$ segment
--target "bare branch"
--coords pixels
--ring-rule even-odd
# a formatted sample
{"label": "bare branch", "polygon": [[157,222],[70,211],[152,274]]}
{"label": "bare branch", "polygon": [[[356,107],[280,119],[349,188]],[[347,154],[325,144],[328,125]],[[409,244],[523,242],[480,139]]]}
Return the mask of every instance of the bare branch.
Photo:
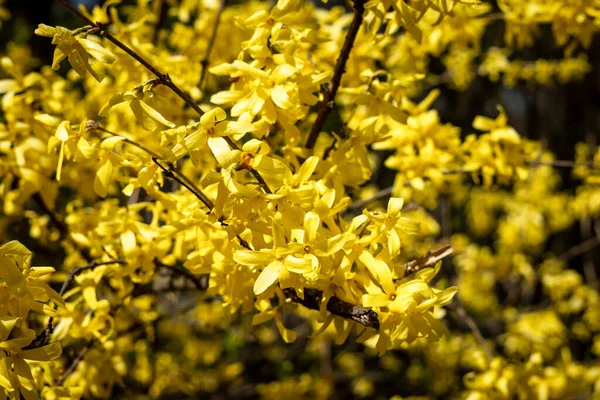
{"label": "bare branch", "polygon": [[600,237],[596,237],[592,238],[581,243],[571,248],[564,253],[558,257],[559,260],[566,261],[570,260],[596,248],[596,247],[600,246]]}
{"label": "bare branch", "polygon": [[96,342],[95,339],[91,339],[80,351],[77,356],[72,362],[71,364],[64,373],[61,378],[56,381],[55,384],[57,386],[62,386],[67,378],[74,372],[79,364],[83,359],[87,353],[93,346]]}
{"label": "bare branch", "polygon": [[348,31],[338,59],[334,69],[334,73],[331,81],[322,92],[322,100],[319,107],[317,117],[309,135],[307,139],[305,147],[311,150],[315,146],[318,136],[322,129],[331,111],[335,105],[335,98],[341,82],[351,50],[363,21],[363,16],[365,8],[365,0],[354,0],[354,16]]}
{"label": "bare branch", "polygon": [[202,68],[201,75],[200,79],[198,83],[198,88],[202,89],[208,66],[211,53],[216,39],[216,35],[221,21],[221,17],[226,5],[227,0],[220,0],[219,7],[217,12],[215,21],[211,35],[209,39],[204,57],[201,62]]}
{"label": "bare branch", "polygon": [[436,265],[440,261],[444,258],[450,256],[454,251],[451,245],[445,245],[434,250],[430,250],[423,256],[414,260],[410,261],[402,266],[405,272],[405,276],[408,275],[413,274],[425,268],[432,267]]}
{"label": "bare branch", "polygon": [[481,331],[478,326],[475,322],[469,315],[461,303],[457,299],[447,307],[454,310],[458,316],[462,319],[472,332],[482,347],[489,362],[493,360],[493,354]]}

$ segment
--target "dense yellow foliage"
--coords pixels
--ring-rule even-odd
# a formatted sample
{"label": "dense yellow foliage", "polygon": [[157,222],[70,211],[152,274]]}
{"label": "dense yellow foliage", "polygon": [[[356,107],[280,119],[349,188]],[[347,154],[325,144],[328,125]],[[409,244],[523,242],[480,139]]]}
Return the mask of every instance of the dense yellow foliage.
{"label": "dense yellow foliage", "polygon": [[[31,267],[31,252],[14,240],[0,247],[0,395],[13,399],[110,398],[118,387],[129,396],[192,395],[243,381],[244,363],[223,355],[230,344],[218,333],[241,329],[240,342],[258,341],[271,361],[285,361],[267,322],[272,321],[285,342],[293,342],[299,333],[288,324],[291,310],[314,328],[310,353],[326,343],[360,342],[368,355],[378,354],[382,371],[398,373],[397,348],[420,355],[423,364],[410,366],[406,376],[417,382],[427,368],[434,381],[430,396],[454,395],[467,399],[561,399],[577,395],[600,396],[600,300],[597,289],[557,255],[543,252],[549,236],[583,219],[600,218],[600,148],[577,147],[575,177],[582,182],[575,194],[560,193],[560,178],[552,167],[555,157],[540,143],[520,137],[500,105],[494,117],[476,116],[468,133],[442,120],[432,105],[440,93],[428,87],[444,83],[459,90],[467,89],[478,75],[511,86],[523,80],[537,86],[577,81],[592,69],[584,54],[600,24],[600,3],[593,0],[499,1],[500,12],[492,12],[492,2],[469,0],[355,0],[353,12],[337,6],[329,9],[298,0],[236,3],[221,10],[219,2],[208,0],[167,1],[170,29],[160,28],[161,2],[138,1],[127,7],[113,0],[82,14],[91,19],[71,28],[41,24],[34,32],[54,44],[53,65],[31,69],[29,48],[12,46],[1,60],[0,182],[2,239],[9,240],[11,223],[27,221],[29,238],[53,251],[62,249],[65,261],[53,267]],[[442,256],[416,269],[407,264],[441,248],[439,225],[429,213],[443,201],[464,209],[470,235],[453,235],[455,279],[439,278]],[[334,390],[330,377],[304,374],[257,386],[256,393],[266,398],[327,398]],[[507,325],[502,337],[476,340],[474,334],[454,332],[444,338],[447,306],[460,316],[486,315]],[[558,60],[517,60],[511,54],[534,43],[547,23],[565,56]],[[523,293],[540,283],[548,300],[540,309],[522,310],[498,297],[497,286],[514,281]],[[353,204],[372,195],[379,161],[396,174],[390,198],[385,207],[353,208]],[[360,357],[345,352],[335,363],[353,377],[352,392],[367,398],[377,394]],[[500,20],[505,24],[504,46],[483,50],[480,43],[488,25]],[[573,337],[592,344],[593,356],[574,360],[568,346]],[[442,75],[429,71],[430,57],[440,57],[446,70]],[[314,121],[334,114],[342,121],[339,130]],[[192,300],[193,309],[172,306],[172,298]],[[157,336],[174,346],[155,351],[152,344]],[[239,322],[249,313],[254,330]],[[487,246],[476,242],[483,235],[494,238]],[[49,286],[48,279],[61,288],[60,295]]]}

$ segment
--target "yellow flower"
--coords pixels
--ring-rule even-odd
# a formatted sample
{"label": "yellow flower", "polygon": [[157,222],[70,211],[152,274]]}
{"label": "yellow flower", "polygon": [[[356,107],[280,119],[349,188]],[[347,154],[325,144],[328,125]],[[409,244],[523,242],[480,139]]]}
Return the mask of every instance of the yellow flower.
{"label": "yellow flower", "polygon": [[82,31],[72,31],[61,26],[53,27],[44,24],[40,24],[34,32],[38,35],[52,38],[52,43],[57,46],[54,53],[52,68],[58,70],[60,62],[68,57],[69,62],[73,68],[79,75],[84,76],[87,70],[91,73],[98,82],[102,81],[104,76],[103,73],[95,71],[92,67],[89,56],[101,63],[108,64],[112,64],[115,60],[115,56],[108,50],[101,46],[98,42],[85,38],[88,32]]}

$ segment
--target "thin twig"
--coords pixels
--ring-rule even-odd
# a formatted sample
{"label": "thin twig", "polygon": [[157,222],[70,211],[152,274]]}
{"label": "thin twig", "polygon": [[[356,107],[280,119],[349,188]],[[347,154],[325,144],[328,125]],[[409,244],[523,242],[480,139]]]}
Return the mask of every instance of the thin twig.
{"label": "thin twig", "polygon": [[87,353],[93,346],[95,343],[95,339],[91,339],[80,351],[77,356],[62,376],[62,377],[55,382],[55,386],[62,386],[67,378],[74,372],[79,364],[83,359]]}
{"label": "thin twig", "polygon": [[458,299],[455,302],[451,303],[448,307],[454,310],[458,316],[462,319],[472,332],[482,347],[489,362],[493,360],[493,354],[481,331],[473,319],[469,315]]}
{"label": "thin twig", "polygon": [[363,21],[363,16],[365,8],[365,0],[354,0],[354,16],[348,31],[338,59],[334,69],[334,73],[331,81],[322,92],[322,100],[319,107],[317,117],[309,135],[307,139],[305,147],[311,150],[315,146],[318,136],[324,125],[330,112],[335,107],[335,97],[339,88],[351,50]]}
{"label": "thin twig", "polygon": [[[208,286],[208,281],[201,276],[197,276],[193,274],[185,268],[181,268],[174,266],[170,266],[165,264],[161,262],[156,258],[153,263],[159,268],[163,268],[174,272],[183,276],[192,282],[196,288],[200,291],[206,290]],[[203,276],[206,277],[206,275]]]}
{"label": "thin twig", "polygon": [[597,236],[581,243],[571,248],[564,253],[558,257],[559,260],[566,261],[570,260],[596,248],[596,247],[600,246],[600,236]]}
{"label": "thin twig", "polygon": [[586,167],[593,168],[595,167],[593,162],[577,162],[568,160],[564,160],[542,161],[536,160],[527,162],[528,165],[533,166],[551,166],[559,168],[565,168]]}
{"label": "thin twig", "polygon": [[222,14],[226,6],[227,0],[220,0],[219,7],[216,16],[215,22],[209,39],[204,57],[201,62],[202,69],[200,79],[198,83],[198,87],[201,91],[202,89],[207,70],[211,53],[215,43],[216,37],[217,32],[221,21]]}
{"label": "thin twig", "polygon": [[179,97],[187,103],[197,113],[202,116],[204,112],[189,95],[184,92],[173,82],[168,74],[162,72],[151,64],[135,51],[109,33],[101,22],[94,22],[79,11],[66,0],[58,0],[64,6],[81,19],[87,24],[99,31],[99,34],[114,44],[141,64],[153,74],[157,77],[159,83],[168,87]]}
{"label": "thin twig", "polygon": [[123,138],[123,142],[127,143],[136,147],[147,153],[149,155],[158,159],[162,159],[162,157],[155,152],[143,145],[122,135],[112,132],[101,126],[95,121],[90,120],[86,123],[86,127],[91,130],[97,130],[97,131],[109,134],[113,136]]}
{"label": "thin twig", "polygon": [[[546,166],[550,166],[558,168],[567,168],[586,167],[595,170],[600,169],[592,162],[579,162],[567,160],[559,160],[547,161],[533,160],[525,162],[525,164],[531,167]],[[466,173],[470,173],[477,172],[477,170],[471,171],[460,168],[456,168],[458,169],[444,171],[444,175],[452,175]]]}
{"label": "thin twig", "polygon": [[250,173],[255,177],[261,186],[262,186],[266,193],[271,194],[273,193],[270,189],[267,183],[261,175],[256,170],[252,168],[251,170],[250,168]]}
{"label": "thin twig", "polygon": [[214,205],[211,200],[206,197],[198,188],[193,185],[190,185],[190,181],[185,178],[183,180],[180,175],[175,173],[172,168],[164,166],[158,158],[153,156],[152,159],[155,164],[161,169],[168,178],[175,180],[180,184],[185,187],[207,207],[211,212],[214,207]]}
{"label": "thin twig", "polygon": [[432,267],[436,265],[440,261],[449,256],[453,254],[454,251],[451,245],[445,245],[431,251],[431,249],[424,255],[414,260],[410,261],[406,263],[401,267],[405,272],[404,278],[408,275],[413,274],[425,268]]}
{"label": "thin twig", "polygon": [[366,199],[361,200],[354,202],[349,206],[345,209],[344,213],[352,213],[361,210],[368,205],[373,202],[384,198],[392,194],[393,187],[388,187],[383,189],[382,189],[377,192],[373,195]]}

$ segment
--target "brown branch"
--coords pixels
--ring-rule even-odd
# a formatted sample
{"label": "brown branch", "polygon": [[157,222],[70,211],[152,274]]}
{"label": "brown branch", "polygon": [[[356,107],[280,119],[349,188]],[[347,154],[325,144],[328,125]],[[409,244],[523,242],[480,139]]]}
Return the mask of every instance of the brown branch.
{"label": "brown branch", "polygon": [[157,22],[154,28],[152,39],[152,43],[155,45],[158,43],[159,33],[165,23],[168,10],[168,5],[166,0],[157,0],[155,5],[158,10],[158,17]]}
{"label": "brown branch", "polygon": [[405,272],[405,276],[415,273],[425,268],[433,267],[440,261],[446,257],[450,256],[454,251],[451,245],[445,245],[433,250],[430,249],[425,255],[414,260],[410,261],[406,263],[401,267]]}
{"label": "brown branch", "polygon": [[365,0],[354,0],[354,16],[348,31],[338,59],[334,68],[334,73],[331,81],[322,92],[322,100],[319,106],[317,117],[309,135],[307,139],[305,147],[311,150],[315,146],[318,136],[322,129],[331,111],[335,105],[335,98],[341,82],[351,50],[363,21],[363,16],[365,8]]}
{"label": "brown branch", "polygon": [[191,183],[187,177],[183,178],[181,176],[178,172],[177,175],[172,168],[164,166],[159,160],[158,158],[153,156],[152,159],[155,164],[160,168],[167,177],[176,181],[187,189],[211,211],[215,207],[211,200],[206,197],[196,186]]}
{"label": "brown branch", "polygon": [[[331,297],[327,304],[327,309],[330,313],[355,322],[370,328],[379,329],[380,325],[378,315],[375,311],[359,306],[354,305],[335,297]],[[446,245],[434,250],[429,250],[424,256],[403,265],[405,271],[405,275],[412,274],[424,268],[433,266],[439,261],[453,253],[453,249],[450,245]],[[282,290],[285,296],[291,301],[302,305],[307,308],[314,310],[320,310],[320,305],[322,301],[323,291],[311,288],[304,288],[304,299],[300,298],[294,288],[287,288]]]}
{"label": "brown branch", "polygon": [[251,170],[250,168],[250,173],[255,177],[261,186],[262,186],[266,193],[271,194],[273,193],[270,189],[267,183],[264,179],[259,173],[259,172],[252,168]]}
{"label": "brown branch", "polygon": [[226,6],[227,0],[220,0],[220,2],[215,21],[208,43],[204,57],[201,62],[202,69],[200,79],[198,83],[198,88],[202,89],[211,53],[216,39],[216,35],[221,21],[222,14]]}
{"label": "brown branch", "polygon": [[62,376],[62,377],[55,382],[55,386],[62,386],[67,378],[74,372],[79,364],[83,359],[87,353],[93,346],[96,342],[95,339],[91,339],[80,351],[77,356],[72,362],[71,364]]}
{"label": "brown branch", "polygon": [[562,160],[544,161],[536,160],[527,162],[528,165],[533,166],[551,166],[559,168],[568,168],[583,167],[587,167],[595,169],[594,162],[578,162],[567,160]]}
{"label": "brown branch", "polygon": [[391,196],[393,187],[388,187],[383,189],[382,189],[377,192],[372,196],[366,199],[361,200],[354,202],[344,210],[344,213],[352,213],[361,210],[369,204],[375,201],[382,199],[386,197]]}
{"label": "brown branch", "polygon": [[104,25],[100,22],[94,22],[79,11],[66,0],[57,0],[61,3],[74,14],[91,26],[92,29],[96,29],[100,35],[104,37],[122,50],[141,64],[153,74],[157,77],[159,83],[168,87],[179,97],[187,103],[197,113],[202,116],[204,112],[189,95],[184,92],[173,82],[168,74],[162,72],[151,64],[140,55],[108,32],[105,29]]}
{"label": "brown branch", "polygon": [[[534,160],[530,161],[526,161],[525,164],[531,167],[546,166],[550,166],[558,168],[567,168],[586,167],[595,170],[600,169],[592,162],[579,162],[567,160],[557,160],[549,161]],[[456,168],[458,169],[444,171],[444,175],[452,175],[466,173],[471,173],[478,172],[478,170],[472,170],[474,171],[467,170],[460,168]]]}
{"label": "brown branch", "polygon": [[[378,329],[380,325],[378,315],[375,311],[351,304],[336,297],[331,297],[327,304],[327,310],[333,314],[371,328]],[[320,310],[320,306],[323,294],[322,290],[307,288],[304,289],[304,299],[301,299],[293,288],[287,288],[282,290],[285,296],[291,301],[302,305],[307,308],[314,310]]]}
{"label": "brown branch", "polygon": [[178,274],[183,276],[193,283],[196,288],[200,291],[205,291],[208,287],[208,279],[204,279],[208,275],[199,276],[193,275],[190,271],[183,267],[171,266],[165,264],[156,259],[155,258],[154,263],[157,268],[161,268],[172,271]]}
{"label": "brown branch", "polygon": [[96,121],[88,120],[86,124],[86,128],[92,131],[97,131],[109,134],[113,136],[123,138],[122,141],[140,149],[148,154],[153,157],[160,159],[163,158],[155,152],[151,150],[145,146],[139,143],[124,136],[110,131],[99,125]]}
{"label": "brown branch", "polygon": [[571,248],[564,253],[558,257],[559,260],[566,261],[570,260],[596,248],[596,247],[600,246],[600,236],[592,238],[581,243]]}

